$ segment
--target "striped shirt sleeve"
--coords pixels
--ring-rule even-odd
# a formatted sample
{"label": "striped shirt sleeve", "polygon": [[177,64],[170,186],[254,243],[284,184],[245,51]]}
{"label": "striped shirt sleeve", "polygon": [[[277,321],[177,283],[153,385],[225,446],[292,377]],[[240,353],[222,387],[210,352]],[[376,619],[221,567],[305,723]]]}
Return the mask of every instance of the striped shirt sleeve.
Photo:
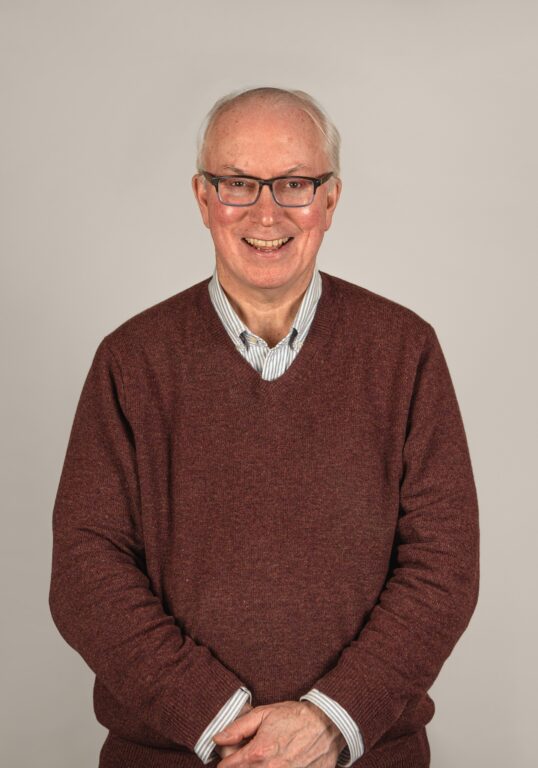
{"label": "striped shirt sleeve", "polygon": [[330,697],[314,688],[299,698],[302,700],[306,700],[310,701],[322,709],[327,716],[332,720],[339,729],[347,742],[347,746],[341,751],[337,763],[341,768],[347,768],[364,754],[364,746],[362,736],[357,724],[343,707]]}
{"label": "striped shirt sleeve", "polygon": [[251,703],[252,699],[252,695],[248,688],[242,686],[231,696],[204,730],[194,747],[194,751],[201,761],[206,764],[218,757],[218,753],[214,750],[215,744],[212,740],[213,735],[222,730],[231,722],[235,719],[247,700]]}
{"label": "striped shirt sleeve", "polygon": [[[341,768],[347,768],[364,754],[363,740],[359,728],[343,707],[330,697],[312,688],[306,695],[300,696],[300,700],[308,700],[320,707],[339,729],[346,740],[347,745],[340,753],[337,764]],[[247,700],[252,701],[252,695],[248,688],[242,686],[234,693],[208,725],[200,737],[194,749],[196,754],[205,765],[219,756],[214,750],[213,735],[222,730],[236,718]]]}

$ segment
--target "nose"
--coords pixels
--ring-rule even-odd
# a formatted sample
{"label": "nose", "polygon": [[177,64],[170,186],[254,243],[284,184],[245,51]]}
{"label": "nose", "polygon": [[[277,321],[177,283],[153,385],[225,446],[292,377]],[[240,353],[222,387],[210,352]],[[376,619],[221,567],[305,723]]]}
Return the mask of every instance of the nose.
{"label": "nose", "polygon": [[274,220],[281,215],[281,207],[275,202],[270,189],[268,185],[263,185],[261,191],[260,195],[256,203],[250,207],[251,214],[253,218],[264,226],[268,227],[273,225]]}

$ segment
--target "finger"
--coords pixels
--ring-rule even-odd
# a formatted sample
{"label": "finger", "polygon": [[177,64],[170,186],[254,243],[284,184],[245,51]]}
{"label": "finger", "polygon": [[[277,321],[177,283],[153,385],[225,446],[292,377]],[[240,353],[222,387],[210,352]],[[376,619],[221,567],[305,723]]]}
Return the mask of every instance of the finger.
{"label": "finger", "polygon": [[225,757],[232,754],[236,752],[242,747],[250,741],[245,739],[240,742],[236,744],[230,745],[221,745],[216,747],[222,757]]}
{"label": "finger", "polygon": [[213,735],[213,740],[220,744],[226,744],[235,743],[254,734],[258,728],[263,719],[263,710],[260,706],[253,709],[249,712],[239,717],[227,726],[224,730]]}
{"label": "finger", "polygon": [[266,758],[273,751],[273,745],[265,740],[259,738],[259,733],[239,748],[235,750],[233,754],[227,756],[216,765],[216,768],[241,768],[254,762],[258,763]]}
{"label": "finger", "polygon": [[235,753],[240,747],[236,745],[230,745],[228,746],[217,746],[216,751],[219,757],[223,758]]}

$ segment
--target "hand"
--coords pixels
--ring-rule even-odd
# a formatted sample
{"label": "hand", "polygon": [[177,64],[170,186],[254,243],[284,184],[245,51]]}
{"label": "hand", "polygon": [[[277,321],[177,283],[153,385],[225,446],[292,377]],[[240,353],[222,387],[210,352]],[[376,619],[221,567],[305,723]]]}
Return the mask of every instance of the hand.
{"label": "hand", "polygon": [[[248,742],[248,739],[244,739],[236,744],[224,745],[216,745],[215,750],[219,756],[223,758],[236,752],[245,744]],[[248,712],[252,710],[252,705],[247,701],[243,706],[236,717],[240,717]]]}
{"label": "hand", "polygon": [[[271,768],[289,768],[289,766],[315,766],[315,768],[335,768],[339,754],[346,744],[345,739],[335,724],[319,707],[308,701],[286,701],[269,705],[256,707],[231,723],[222,731],[213,736],[216,743],[227,746],[234,745],[239,746],[235,754],[228,754],[217,764],[217,768],[244,768],[255,764],[256,768],[266,768],[270,762]],[[243,739],[251,737],[245,745]]]}

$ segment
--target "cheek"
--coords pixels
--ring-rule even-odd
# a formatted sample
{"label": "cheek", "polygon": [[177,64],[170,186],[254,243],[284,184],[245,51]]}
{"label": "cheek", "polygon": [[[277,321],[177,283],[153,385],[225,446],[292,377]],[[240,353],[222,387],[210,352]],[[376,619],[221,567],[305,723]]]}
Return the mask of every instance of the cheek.
{"label": "cheek", "polygon": [[323,232],[325,228],[325,220],[320,209],[311,207],[296,211],[294,215],[295,222],[297,225],[303,232],[308,233]]}
{"label": "cheek", "polygon": [[233,225],[243,217],[244,211],[238,208],[218,204],[220,205],[211,205],[209,208],[209,221],[211,226],[225,229]]}

